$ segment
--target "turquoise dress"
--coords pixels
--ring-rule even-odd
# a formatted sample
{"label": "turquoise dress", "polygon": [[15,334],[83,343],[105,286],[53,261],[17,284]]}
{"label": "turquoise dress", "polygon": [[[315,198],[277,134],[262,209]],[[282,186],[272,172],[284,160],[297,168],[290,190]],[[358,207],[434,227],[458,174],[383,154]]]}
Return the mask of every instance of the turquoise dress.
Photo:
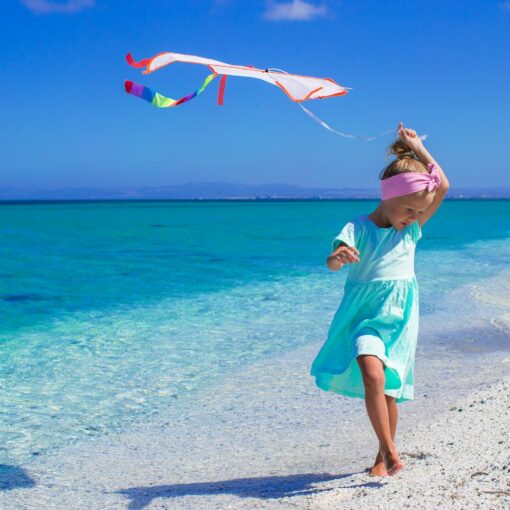
{"label": "turquoise dress", "polygon": [[379,227],[366,215],[360,215],[348,222],[334,239],[332,245],[333,250],[337,248],[341,241],[358,249],[360,261],[349,265],[342,300],[329,328],[327,338],[312,364],[310,375],[314,376],[320,388],[351,397],[364,398],[365,394],[362,376],[356,357],[362,354],[376,355],[383,362],[385,375],[385,394],[396,398],[396,403],[414,399],[414,362],[419,326],[419,291],[414,269],[415,246],[423,234],[417,220],[400,230],[390,227]]}

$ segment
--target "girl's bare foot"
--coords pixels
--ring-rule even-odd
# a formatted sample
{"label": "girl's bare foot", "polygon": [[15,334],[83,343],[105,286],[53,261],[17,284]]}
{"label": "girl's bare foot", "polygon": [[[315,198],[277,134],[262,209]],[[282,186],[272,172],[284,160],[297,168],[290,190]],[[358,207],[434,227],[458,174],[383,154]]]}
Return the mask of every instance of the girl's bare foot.
{"label": "girl's bare foot", "polygon": [[375,460],[374,465],[369,471],[369,476],[388,476],[388,472],[386,466],[384,462],[384,458],[381,452],[382,451],[379,451]]}
{"label": "girl's bare foot", "polygon": [[401,460],[397,452],[396,448],[390,448],[389,450],[383,453],[383,456],[388,473],[389,476],[393,476],[405,467]]}

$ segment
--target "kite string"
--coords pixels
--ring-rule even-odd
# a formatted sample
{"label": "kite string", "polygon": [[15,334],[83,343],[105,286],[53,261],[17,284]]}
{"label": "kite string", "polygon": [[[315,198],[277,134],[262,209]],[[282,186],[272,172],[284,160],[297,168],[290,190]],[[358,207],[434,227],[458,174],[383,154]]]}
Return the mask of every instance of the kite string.
{"label": "kite string", "polygon": [[298,104],[304,112],[308,114],[311,118],[330,131],[338,135],[346,138],[355,139],[363,141],[371,141],[387,134],[392,133],[396,130],[392,129],[371,137],[363,137],[356,135],[341,132],[336,130],[332,128],[321,119],[312,112],[302,105],[303,104],[298,103]]}
{"label": "kite string", "polygon": [[[298,106],[308,115],[315,121],[328,130],[338,135],[346,138],[355,139],[363,141],[371,141],[390,133],[394,133],[396,131],[394,129],[388,130],[384,132],[374,136],[368,137],[364,137],[338,131],[329,126],[329,125],[316,115],[305,107],[298,101]],[[272,71],[280,72],[286,74],[291,74],[283,70],[275,68],[270,68],[265,70],[268,74]],[[419,137],[420,139],[425,140],[429,136],[425,134]]]}

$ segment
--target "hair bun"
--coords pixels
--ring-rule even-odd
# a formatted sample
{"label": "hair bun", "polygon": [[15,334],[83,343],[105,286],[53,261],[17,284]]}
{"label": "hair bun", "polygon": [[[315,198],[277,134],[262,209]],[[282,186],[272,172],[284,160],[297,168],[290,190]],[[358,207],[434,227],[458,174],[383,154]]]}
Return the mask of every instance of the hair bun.
{"label": "hair bun", "polygon": [[411,150],[398,138],[387,150],[387,156],[392,155],[396,156],[397,160],[404,159],[418,159],[415,153]]}

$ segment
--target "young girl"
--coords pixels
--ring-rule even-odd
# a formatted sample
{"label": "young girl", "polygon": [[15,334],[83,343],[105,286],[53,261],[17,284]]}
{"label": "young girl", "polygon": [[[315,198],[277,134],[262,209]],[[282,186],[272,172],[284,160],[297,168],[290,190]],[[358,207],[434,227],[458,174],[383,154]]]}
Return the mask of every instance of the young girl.
{"label": "young girl", "polygon": [[311,373],[320,388],[351,397],[364,398],[368,415],[379,441],[379,449],[374,465],[369,472],[371,476],[393,475],[404,467],[396,449],[395,438],[398,416],[397,403],[414,399],[414,361],[419,322],[419,292],[414,270],[415,245],[422,236],[421,228],[438,209],[450,186],[445,174],[426,149],[414,130],[405,128],[399,123],[398,137],[388,150],[397,157],[381,173],[381,201],[371,214],[357,216],[347,223],[333,241],[333,250],[326,262],[330,270],[337,271],[347,263],[351,263],[344,288],[344,296],[330,326],[327,338],[312,364]]}

